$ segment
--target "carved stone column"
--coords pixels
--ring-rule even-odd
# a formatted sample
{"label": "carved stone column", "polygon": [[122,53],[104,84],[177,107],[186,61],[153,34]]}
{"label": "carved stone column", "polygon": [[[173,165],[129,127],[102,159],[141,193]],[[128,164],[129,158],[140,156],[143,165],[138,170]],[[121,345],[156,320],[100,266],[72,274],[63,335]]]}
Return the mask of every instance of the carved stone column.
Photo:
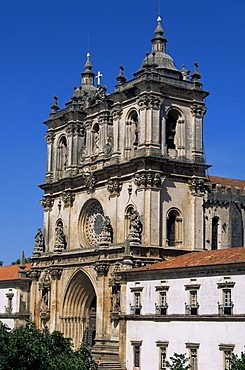
{"label": "carved stone column", "polygon": [[86,138],[87,158],[90,159],[90,157],[92,154],[92,124],[92,120],[88,119],[90,120],[86,120],[85,124],[86,130]]}
{"label": "carved stone column", "polygon": [[112,112],[113,122],[113,129],[114,147],[114,151],[113,156],[115,156],[119,154],[120,150],[119,133],[119,129],[120,119],[122,114],[122,110],[120,104],[118,104],[113,108]]}
{"label": "carved stone column", "polygon": [[203,162],[205,161],[204,157],[203,146],[203,117],[208,109],[202,104],[200,103],[194,103],[191,107],[191,111],[193,118],[193,131],[192,135],[193,139],[192,148],[192,156],[195,161],[199,162]]}
{"label": "carved stone column", "polygon": [[75,131],[75,127],[73,122],[70,122],[66,129],[67,135],[67,159],[66,172],[70,174],[72,173],[72,166],[73,148],[73,136]]}
{"label": "carved stone column", "polygon": [[189,224],[192,225],[192,236],[193,234],[192,245],[193,245],[195,249],[203,249],[204,245],[203,234],[204,236],[203,226],[204,228],[204,223],[203,216],[204,218],[203,207],[204,197],[205,193],[205,189],[204,180],[201,178],[196,178],[196,177],[190,180],[189,181],[189,187],[192,197],[192,218],[193,216],[192,222]]}
{"label": "carved stone column", "polygon": [[53,171],[54,165],[53,161],[55,158],[53,151],[53,147],[54,139],[55,136],[51,129],[45,137],[47,141],[47,160],[46,177],[45,182],[51,182],[53,178]]}
{"label": "carved stone column", "polygon": [[148,147],[150,144],[150,150],[160,149],[160,130],[159,132],[160,124],[160,108],[163,101],[161,94],[143,93],[139,98],[137,102],[141,112],[140,113],[141,121],[139,127],[139,150],[147,145]]}

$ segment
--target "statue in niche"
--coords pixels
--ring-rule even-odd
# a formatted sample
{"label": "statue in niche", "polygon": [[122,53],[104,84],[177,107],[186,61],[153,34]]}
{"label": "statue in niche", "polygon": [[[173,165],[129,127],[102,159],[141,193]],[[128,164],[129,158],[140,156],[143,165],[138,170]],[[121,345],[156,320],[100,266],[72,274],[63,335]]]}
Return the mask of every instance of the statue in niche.
{"label": "statue in niche", "polygon": [[108,157],[111,153],[113,148],[113,139],[111,135],[107,136],[107,141],[104,148],[105,153]]}
{"label": "statue in niche", "polygon": [[34,238],[35,239],[35,243],[33,251],[33,256],[38,255],[40,255],[44,250],[44,241],[43,234],[41,228],[38,228],[37,231],[37,233]]}
{"label": "statue in niche", "polygon": [[113,232],[110,219],[109,216],[104,216],[103,218],[101,232],[99,244],[101,246],[108,246],[111,242],[112,244],[113,236]]}
{"label": "statue in niche", "polygon": [[42,296],[40,304],[40,316],[42,320],[48,320],[50,316],[49,303],[48,292],[48,288],[47,290],[46,288],[42,290]]}
{"label": "statue in niche", "polygon": [[61,221],[60,222],[59,221],[55,230],[56,235],[56,239],[54,249],[55,252],[61,252],[64,248],[65,250],[66,242],[63,227],[63,225]]}
{"label": "statue in niche", "polygon": [[141,242],[141,237],[143,226],[140,220],[140,216],[138,211],[134,209],[132,209],[129,218],[130,222],[129,227],[129,233],[128,238],[129,244],[140,244]]}

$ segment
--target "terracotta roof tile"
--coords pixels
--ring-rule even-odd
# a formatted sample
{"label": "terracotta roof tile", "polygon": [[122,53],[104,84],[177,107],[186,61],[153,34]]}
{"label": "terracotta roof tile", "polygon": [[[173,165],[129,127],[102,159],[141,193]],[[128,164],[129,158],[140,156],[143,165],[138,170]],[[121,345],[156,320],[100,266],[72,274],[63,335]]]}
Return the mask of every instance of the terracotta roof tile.
{"label": "terracotta roof tile", "polygon": [[242,190],[245,188],[245,180],[234,179],[221,177],[215,176],[207,176],[207,179],[213,184],[218,184],[222,186],[223,187],[230,186],[232,190],[233,193],[236,186]]}
{"label": "terracotta roof tile", "polygon": [[[6,280],[21,279],[26,279],[24,278],[20,278],[18,277],[18,273],[20,269],[19,264],[16,265],[5,266],[1,266],[0,269],[0,281]],[[26,263],[26,270],[29,270],[32,264],[30,263]]]}
{"label": "terracotta roof tile", "polygon": [[166,261],[159,262],[155,264],[141,268],[137,269],[129,270],[130,271],[135,271],[163,269],[181,268],[186,267],[209,266],[213,265],[234,263],[245,262],[245,247],[238,247],[236,248],[232,248],[217,250],[198,252],[193,252],[182,255],[171,259]]}

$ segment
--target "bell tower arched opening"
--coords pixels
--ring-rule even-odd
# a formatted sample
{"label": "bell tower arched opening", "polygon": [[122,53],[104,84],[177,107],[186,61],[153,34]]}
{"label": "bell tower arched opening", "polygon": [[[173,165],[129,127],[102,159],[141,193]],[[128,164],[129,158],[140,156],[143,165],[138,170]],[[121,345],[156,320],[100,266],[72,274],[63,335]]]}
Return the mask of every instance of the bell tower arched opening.
{"label": "bell tower arched opening", "polygon": [[79,270],[71,279],[67,287],[63,303],[63,309],[61,317],[61,330],[66,337],[72,338],[75,348],[78,348],[82,340],[86,341],[92,347],[94,344],[96,333],[96,308],[97,302],[95,290],[89,277],[83,271]]}

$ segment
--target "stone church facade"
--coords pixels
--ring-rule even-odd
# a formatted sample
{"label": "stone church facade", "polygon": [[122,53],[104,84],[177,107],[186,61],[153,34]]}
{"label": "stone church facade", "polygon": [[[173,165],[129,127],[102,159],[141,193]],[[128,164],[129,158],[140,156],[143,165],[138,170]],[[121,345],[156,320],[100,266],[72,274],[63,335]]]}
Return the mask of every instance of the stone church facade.
{"label": "stone church facade", "polygon": [[[132,80],[127,81],[121,65],[114,92],[109,94],[100,83],[96,87],[94,83],[95,74],[88,53],[81,83],[63,109],[58,106],[58,100],[55,96],[49,119],[45,123],[47,127],[47,170],[44,182],[40,187],[45,191],[41,201],[44,211],[44,228],[38,230],[33,253],[31,300],[31,311],[35,322],[41,328],[47,327],[51,330],[61,330],[67,336],[73,338],[76,347],[84,337],[93,347],[93,353],[124,358],[124,349],[119,347],[119,342],[125,335],[125,325],[120,320],[120,301],[125,292],[117,273],[121,270],[148,265],[188,252],[245,245],[243,227],[245,219],[244,211],[245,197],[244,192],[224,179],[222,185],[213,178],[206,177],[207,168],[203,148],[203,120],[206,110],[203,100],[210,94],[203,90],[197,63],[192,74],[184,68],[177,70],[173,60],[166,52],[166,41],[159,16],[152,43],[152,52],[146,56]],[[242,180],[238,185],[245,187]]]}

